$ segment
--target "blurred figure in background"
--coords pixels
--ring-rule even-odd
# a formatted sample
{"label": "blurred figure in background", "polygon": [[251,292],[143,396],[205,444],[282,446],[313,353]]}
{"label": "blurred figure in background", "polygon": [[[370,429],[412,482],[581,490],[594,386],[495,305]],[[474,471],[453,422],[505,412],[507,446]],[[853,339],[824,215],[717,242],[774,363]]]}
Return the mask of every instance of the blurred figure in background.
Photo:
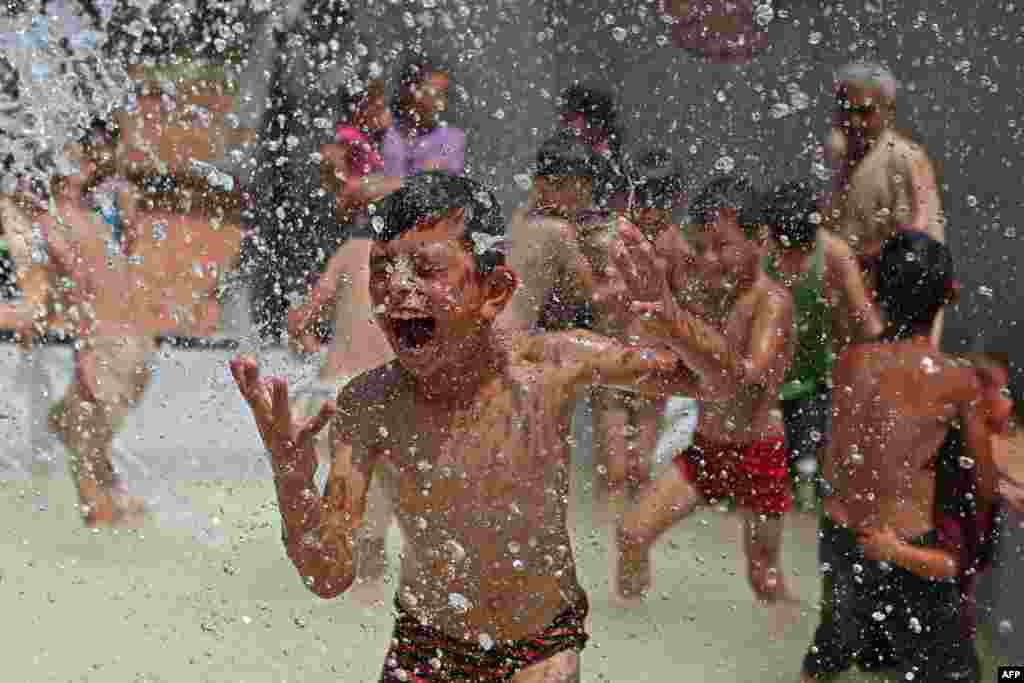
{"label": "blurred figure in background", "polygon": [[776,187],[765,199],[763,218],[770,231],[770,242],[762,264],[766,274],[790,290],[794,307],[794,356],[780,391],[790,458],[797,475],[797,500],[802,507],[815,504],[813,481],[818,469],[818,454],[827,442],[831,404],[831,371],[835,358],[848,344],[875,338],[882,332],[881,320],[864,284],[856,258],[847,243],[819,227],[821,219],[815,194],[808,182],[791,182]]}
{"label": "blurred figure in background", "polygon": [[[895,130],[896,101],[899,84],[891,72],[879,64],[858,62],[842,67],[836,78],[834,125],[826,147],[834,168],[835,185],[825,215],[825,225],[848,243],[859,260],[866,284],[872,292],[877,287],[877,271],[882,243],[898,231],[913,230],[924,232],[940,242],[945,242],[945,220],[934,170],[925,150]],[[936,341],[940,339],[943,319],[940,313],[933,330]]]}
{"label": "blurred figure in background", "polygon": [[440,170],[459,175],[465,174],[466,132],[446,124],[442,117],[447,110],[451,80],[448,70],[424,57],[418,55],[410,57],[399,72],[395,100],[393,104],[393,124],[386,132],[383,143],[384,175],[392,177],[401,177],[423,171]]}

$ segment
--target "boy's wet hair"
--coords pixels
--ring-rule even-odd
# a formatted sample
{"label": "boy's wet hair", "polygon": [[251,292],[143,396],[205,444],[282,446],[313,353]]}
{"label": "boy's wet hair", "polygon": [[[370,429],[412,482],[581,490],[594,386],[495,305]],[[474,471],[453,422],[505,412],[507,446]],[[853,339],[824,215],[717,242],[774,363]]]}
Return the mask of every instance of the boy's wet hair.
{"label": "boy's wet hair", "polygon": [[542,144],[536,158],[535,177],[558,179],[571,177],[591,179],[596,192],[599,187],[610,181],[612,175],[610,164],[606,158],[570,131],[556,135]]}
{"label": "boy's wet hair", "polygon": [[117,145],[119,138],[119,129],[115,123],[101,118],[93,118],[78,140],[78,144],[88,153],[100,147],[108,147]]}
{"label": "boy's wet hair", "polygon": [[907,334],[918,328],[930,326],[936,316],[949,299],[954,283],[954,269],[952,256],[948,247],[921,231],[901,231],[884,242],[881,250],[878,289],[879,304],[891,328]]}
{"label": "boy's wet hair", "polygon": [[437,220],[455,211],[464,210],[464,244],[473,256],[478,272],[488,274],[497,267],[505,265],[505,222],[498,202],[491,191],[474,180],[440,171],[422,172],[405,178],[400,189],[385,197],[374,209],[371,221],[375,241],[388,242],[413,229],[424,221]]}
{"label": "boy's wet hair", "polygon": [[615,131],[617,120],[617,115],[614,97],[611,93],[597,86],[578,83],[574,83],[566,88],[561,95],[563,103],[561,109],[563,114],[581,113],[587,124],[604,130],[610,133]]}
{"label": "boy's wet hair", "polygon": [[681,166],[667,149],[655,149],[642,156],[632,169],[634,200],[636,206],[640,208],[655,207],[664,208],[685,193],[685,175]]}
{"label": "boy's wet hair", "polygon": [[412,105],[412,88],[423,83],[433,74],[444,74],[450,78],[451,74],[450,69],[439,61],[420,53],[414,53],[406,57],[399,70],[395,82],[395,87],[392,111],[397,118],[401,115],[403,107],[408,107]]}
{"label": "boy's wet hair", "polygon": [[763,215],[773,239],[787,248],[795,248],[811,245],[815,243],[820,220],[817,203],[817,196],[810,183],[803,181],[793,181],[776,186],[765,199]]}
{"label": "boy's wet hair", "polygon": [[752,183],[744,177],[737,175],[725,175],[714,179],[705,186],[691,204],[691,218],[698,226],[706,226],[714,222],[716,212],[723,210],[734,210],[737,215],[737,221],[748,239],[757,238],[762,221],[759,208],[760,198]]}

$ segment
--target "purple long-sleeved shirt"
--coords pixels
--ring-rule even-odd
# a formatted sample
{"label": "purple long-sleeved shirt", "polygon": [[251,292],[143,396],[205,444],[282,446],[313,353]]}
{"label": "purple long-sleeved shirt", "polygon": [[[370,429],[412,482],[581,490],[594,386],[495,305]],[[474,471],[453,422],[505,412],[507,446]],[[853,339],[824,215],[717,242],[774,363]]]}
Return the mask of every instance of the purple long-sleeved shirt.
{"label": "purple long-sleeved shirt", "polygon": [[433,160],[440,163],[436,170],[442,170],[462,176],[465,172],[466,133],[460,129],[448,126],[443,126],[410,140],[393,127],[386,132],[382,147],[385,175],[394,176],[408,176],[424,170],[427,162]]}

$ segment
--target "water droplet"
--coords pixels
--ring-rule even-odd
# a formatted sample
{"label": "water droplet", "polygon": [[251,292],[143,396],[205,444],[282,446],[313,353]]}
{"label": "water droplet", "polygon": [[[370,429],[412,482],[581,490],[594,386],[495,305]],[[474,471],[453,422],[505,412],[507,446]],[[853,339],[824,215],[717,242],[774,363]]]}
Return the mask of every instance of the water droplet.
{"label": "water droplet", "polygon": [[1004,234],[1006,238],[1012,239],[1016,238],[1017,234],[1016,227],[1010,226],[1005,229]]}
{"label": "water droplet", "polygon": [[606,25],[611,26],[615,25],[617,20],[613,13],[606,13],[603,18]]}
{"label": "water droplet", "polygon": [[389,436],[389,432],[386,427],[382,425],[382,426],[379,427],[378,431],[380,436],[384,438],[386,438]]}
{"label": "water droplet", "polygon": [[791,94],[790,99],[790,104],[794,110],[800,111],[806,109],[810,103],[810,98],[808,94],[802,91],[798,91]]}
{"label": "water droplet", "polygon": [[495,111],[493,115],[495,119],[502,120],[505,118],[505,114],[504,110],[499,108]]}
{"label": "water droplet", "polygon": [[422,531],[427,529],[428,523],[426,519],[421,516],[416,518],[416,524],[418,529]]}
{"label": "water droplet", "polygon": [[456,541],[449,539],[444,544],[446,550],[451,555],[453,560],[457,562],[464,560],[466,556],[466,552],[463,546]]}
{"label": "water droplet", "polygon": [[716,93],[716,100],[721,103],[724,103],[727,99],[726,93],[722,90],[718,90]]}
{"label": "water droplet", "polygon": [[773,21],[775,14],[771,2],[764,2],[764,3],[757,5],[755,19],[758,25],[762,27],[765,27]]}
{"label": "water droplet", "polygon": [[966,202],[968,206],[972,208],[977,207],[978,203],[978,198],[973,195],[968,195],[966,198]]}
{"label": "water droplet", "polygon": [[731,156],[724,155],[715,162],[715,167],[719,172],[729,174],[735,169],[735,161]]}
{"label": "water droplet", "polygon": [[978,287],[978,293],[990,299],[993,295],[993,290],[991,287],[984,285]]}
{"label": "water droplet", "polygon": [[911,630],[915,633],[921,633],[923,629],[919,619],[915,617],[911,617],[909,621],[909,625]]}
{"label": "water droplet", "polygon": [[809,45],[818,45],[821,41],[823,37],[823,33],[816,31],[810,34],[808,38]]}
{"label": "water droplet", "polygon": [[628,34],[627,30],[625,28],[617,26],[612,31],[612,37],[618,42],[623,42]]}
{"label": "water droplet", "polygon": [[448,597],[448,603],[451,608],[461,612],[466,612],[470,609],[471,605],[470,601],[462,593],[450,593]]}
{"label": "water droplet", "polygon": [[905,679],[908,681],[912,681],[915,679],[915,675],[913,671],[909,671],[905,673]]}
{"label": "water droplet", "polygon": [[999,622],[998,627],[998,632],[1002,635],[1009,635],[1014,631],[1014,627],[1010,619],[1004,619]]}
{"label": "water droplet", "polygon": [[513,180],[521,190],[525,191],[529,191],[532,187],[532,180],[530,176],[526,174],[521,173],[513,175]]}
{"label": "water droplet", "polygon": [[852,568],[855,574],[859,574],[863,572],[863,567],[860,563],[857,563],[853,564]]}
{"label": "water droplet", "polygon": [[523,560],[517,559],[512,562],[512,567],[517,571],[522,571],[525,566]]}
{"label": "water droplet", "polygon": [[873,619],[878,622],[884,621],[886,618],[886,614],[881,611],[875,611],[872,615]]}

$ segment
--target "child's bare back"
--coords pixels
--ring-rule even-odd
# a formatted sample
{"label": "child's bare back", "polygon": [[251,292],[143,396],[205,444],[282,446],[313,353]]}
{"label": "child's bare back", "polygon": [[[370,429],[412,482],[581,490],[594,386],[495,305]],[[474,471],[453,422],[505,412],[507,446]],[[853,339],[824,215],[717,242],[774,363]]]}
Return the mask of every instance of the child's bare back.
{"label": "child's bare back", "polygon": [[834,371],[834,410],[833,439],[823,465],[823,475],[833,494],[826,502],[826,512],[853,528],[889,526],[904,537],[913,537],[933,528],[934,476],[929,470],[953,420],[966,420],[968,430],[981,389],[974,369],[917,340],[894,343],[873,343],[852,347],[842,356]]}

